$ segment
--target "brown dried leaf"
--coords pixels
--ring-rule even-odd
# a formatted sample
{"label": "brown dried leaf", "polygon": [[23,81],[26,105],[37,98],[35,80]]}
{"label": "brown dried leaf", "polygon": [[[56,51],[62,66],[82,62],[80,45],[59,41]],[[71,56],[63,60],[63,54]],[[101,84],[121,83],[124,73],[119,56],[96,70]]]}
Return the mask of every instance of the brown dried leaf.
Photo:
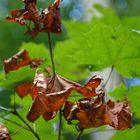
{"label": "brown dried leaf", "polygon": [[32,122],[36,120],[39,116],[44,114],[46,112],[53,112],[59,110],[69,96],[71,92],[72,88],[80,86],[80,84],[70,81],[61,77],[57,75],[54,75],[54,76],[50,78],[46,78],[46,80],[44,76],[42,76],[44,80],[42,80],[47,82],[34,82],[36,89],[37,89],[35,95],[39,95],[35,97],[33,104],[27,116],[28,119]]}
{"label": "brown dried leaf", "polygon": [[111,126],[118,130],[123,130],[129,128],[133,127],[132,126],[132,114],[130,108],[130,103],[126,100],[122,102],[119,102],[115,103],[110,100],[107,103],[107,109],[109,116],[112,121],[112,122]]}
{"label": "brown dried leaf", "polygon": [[8,130],[4,125],[0,124],[0,140],[12,140],[9,134]]}
{"label": "brown dried leaf", "polygon": [[27,26],[24,19],[23,14],[24,16],[25,10],[23,9],[18,9],[20,10],[16,9],[18,10],[12,10],[10,11],[11,17],[9,16],[6,17],[7,20],[11,22],[17,22],[21,25]]}
{"label": "brown dried leaf", "polygon": [[99,76],[94,76],[87,82],[88,83],[83,86],[80,86],[73,89],[74,90],[81,93],[87,98],[89,98],[93,96],[98,96],[98,92],[97,94],[96,89],[100,84],[102,80],[103,79]]}
{"label": "brown dried leaf", "polygon": [[[61,24],[60,13],[59,6],[61,1],[60,0],[56,0],[54,3],[49,5],[48,8],[45,9],[41,12],[39,12],[37,5],[37,0],[24,0],[25,7],[22,9],[17,10],[13,10],[9,13],[11,13],[11,18],[9,15],[6,19],[9,21],[13,22],[17,22],[21,25],[27,26],[28,30],[24,33],[30,35],[32,38],[38,36],[36,35],[40,32],[52,32],[57,33],[61,32]],[[35,27],[31,28],[30,25],[31,24],[27,25],[27,21],[29,21],[33,23]]]}
{"label": "brown dried leaf", "polygon": [[42,115],[44,120],[48,121],[52,119],[56,116],[57,112],[55,111],[53,112],[46,112]]}
{"label": "brown dried leaf", "polygon": [[13,70],[15,70],[19,69],[19,68],[30,64],[31,60],[27,51],[26,50],[22,50],[16,54],[12,57],[6,60],[4,60],[4,69],[6,73],[6,74]]}
{"label": "brown dried leaf", "polygon": [[[43,60],[39,59],[34,59],[32,60],[29,56],[28,52],[26,50],[22,50],[16,54],[12,57],[6,60],[4,60],[4,66],[5,72],[6,74],[10,72],[11,71],[16,70],[24,66],[30,65],[29,66],[32,68],[36,68],[43,63]],[[16,87],[16,91],[20,97],[23,97],[29,94],[30,92],[31,94],[31,89],[33,84],[31,83],[33,82],[26,82],[28,83],[23,83],[20,85]]]}
{"label": "brown dried leaf", "polygon": [[78,126],[80,130],[87,128],[96,127],[103,126],[101,125],[111,124],[111,122],[109,118],[108,114],[106,114],[106,106],[102,101],[103,96],[101,93],[101,97],[97,97],[96,99],[82,99],[76,102],[77,103],[72,103],[68,101],[67,100],[65,105],[64,112],[64,116],[68,122],[69,123],[71,123],[72,120],[77,120],[79,121]]}
{"label": "brown dried leaf", "polygon": [[27,51],[26,50],[22,50],[20,51],[10,58],[5,60],[4,61],[4,69],[6,74],[10,72],[11,71],[16,70],[24,66],[30,65],[31,68],[36,68],[43,63],[43,60],[41,59],[31,59]]}
{"label": "brown dried leaf", "polygon": [[57,33],[61,32],[61,22],[60,11],[59,7],[61,0],[56,0],[53,4],[49,5],[49,7],[43,11],[42,16],[42,21],[44,26],[42,30],[44,33],[44,31],[47,32],[52,32]]}
{"label": "brown dried leaf", "polygon": [[31,94],[31,90],[33,83],[31,82],[28,82],[24,83],[16,87],[16,91],[20,97],[24,97],[28,95],[30,92]]}
{"label": "brown dried leaf", "polygon": [[72,123],[72,120],[77,120],[80,122],[77,124],[80,130],[87,128],[96,127],[98,127],[104,125],[109,125],[113,127],[118,130],[122,130],[133,127],[132,126],[132,114],[130,108],[130,103],[126,100],[122,102],[119,102],[115,103],[110,100],[106,103],[103,102],[104,98],[105,97],[101,94],[95,99],[82,99],[77,102],[73,103],[66,101],[64,109],[64,116],[66,120],[67,120],[69,124]]}

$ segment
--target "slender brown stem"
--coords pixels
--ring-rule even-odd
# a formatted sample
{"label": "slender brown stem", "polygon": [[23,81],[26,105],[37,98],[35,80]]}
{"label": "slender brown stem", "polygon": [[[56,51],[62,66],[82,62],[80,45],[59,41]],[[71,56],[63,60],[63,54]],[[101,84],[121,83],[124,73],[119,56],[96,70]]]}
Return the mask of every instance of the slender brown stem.
{"label": "slender brown stem", "polygon": [[84,129],[83,129],[79,131],[78,135],[77,135],[75,140],[80,140],[80,138],[83,133]]}
{"label": "slender brown stem", "polygon": [[112,73],[114,69],[114,65],[113,67],[112,65],[111,70],[107,79],[104,85],[104,89],[105,88],[109,81],[111,77]]}
{"label": "slender brown stem", "polygon": [[53,56],[52,46],[51,41],[51,35],[49,31],[48,34],[48,40],[50,53],[52,66],[53,72],[54,76],[55,74],[55,66]]}
{"label": "slender brown stem", "polygon": [[58,133],[58,140],[61,140],[61,136],[62,126],[62,110],[60,108],[59,115],[59,120]]}

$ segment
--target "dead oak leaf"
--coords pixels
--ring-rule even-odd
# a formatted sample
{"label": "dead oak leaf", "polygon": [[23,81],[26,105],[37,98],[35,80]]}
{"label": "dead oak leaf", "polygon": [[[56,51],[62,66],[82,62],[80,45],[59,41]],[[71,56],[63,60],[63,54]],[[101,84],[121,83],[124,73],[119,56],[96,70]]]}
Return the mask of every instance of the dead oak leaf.
{"label": "dead oak leaf", "polygon": [[0,140],[12,140],[9,134],[9,132],[7,128],[2,124],[0,124]]}

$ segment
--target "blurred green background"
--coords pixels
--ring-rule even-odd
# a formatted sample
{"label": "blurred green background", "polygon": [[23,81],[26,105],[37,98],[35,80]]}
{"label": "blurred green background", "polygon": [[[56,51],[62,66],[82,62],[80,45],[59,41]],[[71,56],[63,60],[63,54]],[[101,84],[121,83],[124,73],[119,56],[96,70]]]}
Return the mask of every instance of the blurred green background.
{"label": "blurred green background", "polygon": [[[88,76],[93,72],[102,70],[108,67],[114,66],[114,71],[123,78],[120,85],[117,85],[113,90],[106,93],[114,98],[114,100],[123,99],[127,93],[127,98],[132,102],[132,110],[134,114],[133,124],[133,128],[123,131],[115,132],[117,131],[104,127],[97,129],[92,129],[86,130],[82,137],[82,140],[90,140],[94,139],[107,140],[139,140],[140,136],[140,114],[139,110],[140,106],[139,102],[140,96],[140,53],[140,0],[104,0],[98,1],[98,5],[92,6],[94,0],[85,1],[89,4],[85,5],[84,0],[63,0],[61,5],[62,23],[62,33],[58,35],[52,33],[52,40],[54,48],[54,58],[57,72],[64,77],[83,83]],[[3,60],[10,57],[14,54],[21,48],[26,48],[32,54],[33,52],[35,56],[45,57],[41,54],[46,54],[45,58],[48,62],[46,63],[50,65],[50,61],[48,49],[44,48],[48,46],[47,33],[39,34],[36,39],[31,39],[27,36],[24,33],[26,29],[15,23],[10,23],[5,20],[5,17],[11,9],[22,8],[23,4],[22,0],[1,0],[0,4],[0,67],[1,71],[0,76],[0,105],[9,108],[13,106],[14,91],[12,89],[13,85],[19,83],[18,78],[21,78],[21,75],[27,77],[26,72],[22,70],[16,73],[9,74],[7,81],[3,81],[4,76],[3,71]],[[58,117],[54,118],[56,119],[46,122],[41,118],[34,124],[29,124],[34,127],[43,140],[47,139],[56,140],[57,138]],[[35,140],[32,134],[23,129],[19,129],[19,127],[7,121],[5,121],[1,118],[0,120],[8,127],[13,139],[14,140],[30,139]],[[21,99],[16,95],[16,103],[20,113],[25,118],[26,115],[31,104],[31,97],[26,97],[25,99]],[[74,140],[77,134],[77,132],[74,126],[69,126],[64,120],[63,122],[62,140]],[[14,116],[1,111],[0,117],[5,117],[13,121],[21,123],[19,119]],[[38,0],[39,4],[39,7],[45,8],[50,3],[54,0]],[[95,16],[86,22],[87,17],[89,13]],[[92,9],[96,9],[100,15],[98,18]],[[107,8],[103,8],[104,3],[107,4]],[[40,52],[37,48],[43,48]],[[95,135],[99,132],[99,135]]]}

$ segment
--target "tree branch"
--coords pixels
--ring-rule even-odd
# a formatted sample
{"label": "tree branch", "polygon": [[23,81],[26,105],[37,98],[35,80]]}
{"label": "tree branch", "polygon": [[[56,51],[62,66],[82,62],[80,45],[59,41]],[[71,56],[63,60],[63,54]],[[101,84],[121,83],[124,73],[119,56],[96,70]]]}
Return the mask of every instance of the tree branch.
{"label": "tree branch", "polygon": [[52,49],[51,38],[50,32],[48,32],[48,40],[50,53],[51,60],[53,72],[54,76],[55,74],[55,66],[54,62]]}

